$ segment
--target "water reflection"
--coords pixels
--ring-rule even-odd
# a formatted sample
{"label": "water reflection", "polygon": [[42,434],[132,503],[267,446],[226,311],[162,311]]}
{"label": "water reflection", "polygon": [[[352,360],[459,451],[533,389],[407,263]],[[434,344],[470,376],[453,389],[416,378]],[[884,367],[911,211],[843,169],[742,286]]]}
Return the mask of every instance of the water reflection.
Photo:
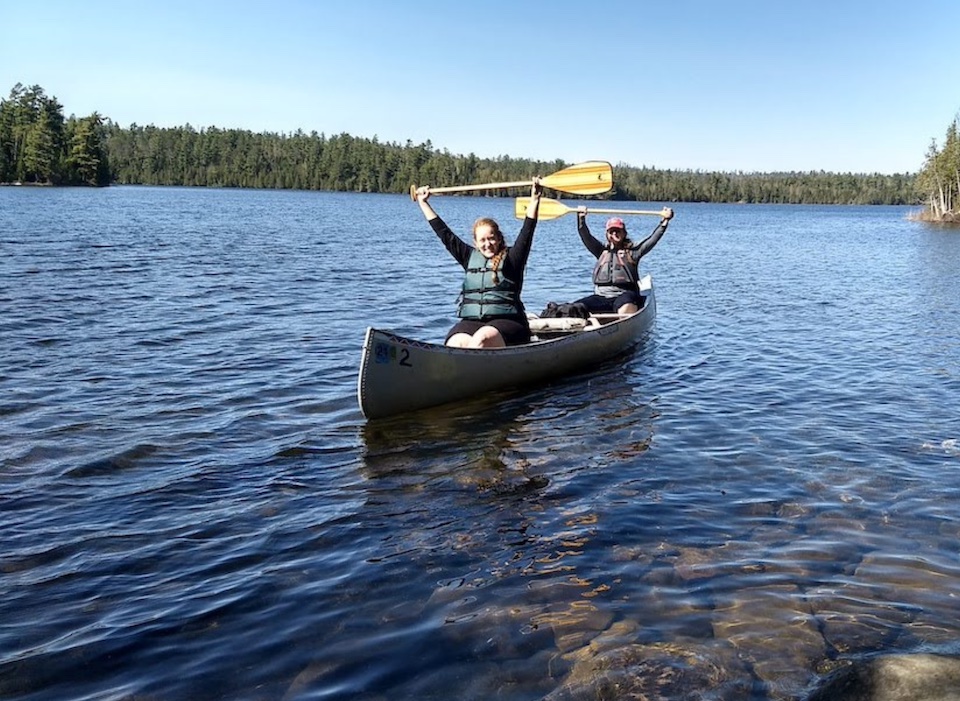
{"label": "water reflection", "polygon": [[521,393],[509,392],[459,405],[364,424],[362,473],[367,477],[370,502],[387,511],[407,536],[403,551],[415,559],[430,549],[436,557],[471,563],[461,575],[436,581],[420,611],[428,620],[442,616],[443,636],[500,665],[535,664],[525,683],[544,694],[577,687],[585,669],[595,662],[598,635],[609,646],[643,624],[618,616],[610,605],[624,595],[622,573],[610,572],[599,563],[610,556],[603,493],[617,504],[636,491],[623,486],[621,471],[642,460],[652,443],[657,414],[624,368],[629,358],[605,365],[582,375]]}
{"label": "water reflection", "polygon": [[[864,650],[902,649],[960,639],[960,626],[926,614],[950,608],[960,569],[923,559],[884,556],[871,534],[875,528],[899,527],[892,521],[874,524],[876,502],[909,495],[889,472],[845,486],[850,462],[823,456],[819,479],[793,485],[777,498],[746,496],[752,470],[759,480],[778,465],[756,466],[736,452],[710,448],[704,459],[741,466],[723,480],[732,494],[716,485],[684,484],[682,475],[662,475],[646,459],[664,410],[638,401],[645,389],[610,367],[573,381],[410,420],[368,424],[364,430],[366,474],[372,479],[422,480],[421,498],[431,500],[427,520],[449,517],[449,501],[435,491],[437,476],[455,481],[465,513],[450,546],[478,554],[469,573],[436,584],[423,610],[442,609],[445,635],[465,646],[486,639],[481,657],[507,664],[524,650],[525,637],[536,637],[542,674],[553,684],[544,697],[557,701],[609,695],[680,699],[788,698]],[[475,532],[472,523],[497,523],[496,534]],[[738,537],[730,537],[729,524],[738,524]]]}

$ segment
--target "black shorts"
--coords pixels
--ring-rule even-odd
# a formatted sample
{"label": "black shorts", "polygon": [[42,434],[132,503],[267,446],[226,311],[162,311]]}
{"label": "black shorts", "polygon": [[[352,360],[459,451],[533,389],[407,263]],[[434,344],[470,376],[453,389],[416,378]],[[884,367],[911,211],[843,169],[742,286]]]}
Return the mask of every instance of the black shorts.
{"label": "black shorts", "polygon": [[639,293],[632,291],[625,291],[616,297],[608,297],[596,294],[585,297],[577,301],[586,305],[591,313],[615,313],[624,305],[632,303],[638,307],[638,309],[643,307],[644,300]]}
{"label": "black shorts", "polygon": [[484,320],[468,319],[461,319],[447,334],[445,342],[458,333],[464,333],[472,335],[481,328],[485,326],[495,327],[503,338],[507,346],[521,345],[531,342],[531,333],[529,325],[525,318],[521,320],[515,317],[501,317]]}

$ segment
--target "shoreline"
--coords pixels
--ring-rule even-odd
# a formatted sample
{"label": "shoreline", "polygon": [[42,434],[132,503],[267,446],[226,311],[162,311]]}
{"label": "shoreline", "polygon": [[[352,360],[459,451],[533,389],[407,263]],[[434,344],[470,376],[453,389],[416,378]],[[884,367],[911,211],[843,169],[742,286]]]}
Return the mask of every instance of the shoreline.
{"label": "shoreline", "polygon": [[960,226],[960,212],[951,211],[939,216],[934,215],[929,209],[924,209],[918,213],[910,215],[909,219],[915,221],[933,224],[951,225]]}

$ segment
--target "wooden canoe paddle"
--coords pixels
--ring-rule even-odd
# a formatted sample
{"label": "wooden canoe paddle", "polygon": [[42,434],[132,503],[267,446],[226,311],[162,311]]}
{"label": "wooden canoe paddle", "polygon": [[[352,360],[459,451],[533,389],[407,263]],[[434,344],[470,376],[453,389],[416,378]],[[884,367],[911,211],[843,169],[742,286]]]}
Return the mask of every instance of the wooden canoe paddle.
{"label": "wooden canoe paddle", "polygon": [[[548,220],[558,218],[572,212],[577,212],[576,208],[571,208],[556,200],[548,198],[541,198],[538,213],[538,220]],[[664,216],[664,210],[657,211],[649,210],[630,210],[587,207],[587,213],[629,215],[651,215]],[[525,218],[527,208],[530,197],[517,197],[515,203],[515,216],[519,219]]]}
{"label": "wooden canoe paddle", "polygon": [[[604,161],[589,161],[567,167],[542,178],[542,187],[566,193],[584,195],[602,194],[611,190],[613,185],[611,164]],[[530,186],[532,181],[532,179],[524,181],[441,187],[429,189],[431,194],[438,194]],[[416,185],[411,185],[410,191],[411,199],[416,200]]]}

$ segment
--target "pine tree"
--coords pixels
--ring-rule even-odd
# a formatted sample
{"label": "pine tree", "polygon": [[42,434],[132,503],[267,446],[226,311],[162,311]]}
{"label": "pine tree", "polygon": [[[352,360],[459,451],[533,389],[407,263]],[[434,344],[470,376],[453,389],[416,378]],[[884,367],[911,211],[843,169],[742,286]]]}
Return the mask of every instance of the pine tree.
{"label": "pine tree", "polygon": [[103,126],[101,117],[97,112],[90,116],[70,123],[72,130],[67,147],[66,165],[70,183],[94,186],[102,186],[109,184],[109,169],[103,144],[102,136]]}

